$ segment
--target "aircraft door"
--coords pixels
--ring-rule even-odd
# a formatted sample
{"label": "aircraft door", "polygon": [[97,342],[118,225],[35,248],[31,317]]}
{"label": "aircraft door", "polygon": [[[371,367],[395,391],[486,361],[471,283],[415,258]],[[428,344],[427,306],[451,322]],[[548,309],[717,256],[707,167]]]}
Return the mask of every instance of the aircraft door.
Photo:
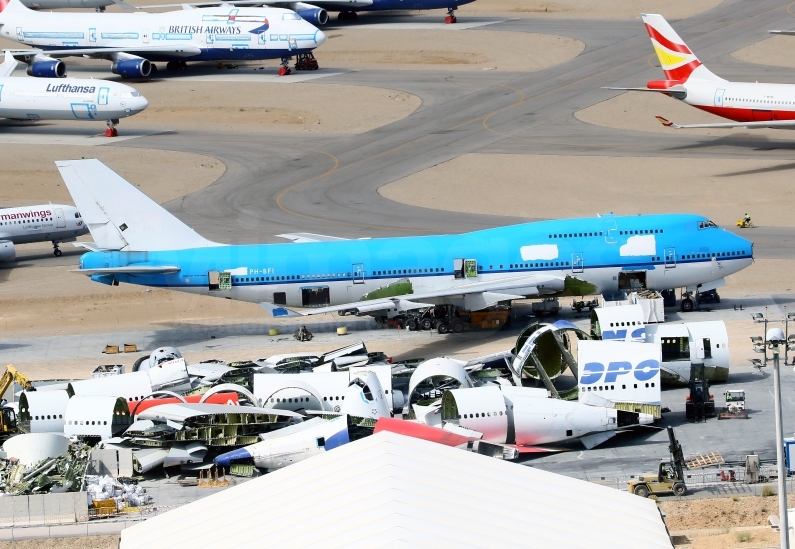
{"label": "aircraft door", "polygon": [[714,101],[714,106],[720,107],[724,107],[723,97],[724,99],[725,89],[717,89],[715,94]]}
{"label": "aircraft door", "polygon": [[354,284],[364,284],[366,271],[365,272],[364,264],[360,263],[353,263],[352,266],[352,279]]}
{"label": "aircraft door", "polygon": [[3,86],[4,85],[0,84],[0,102],[2,102],[2,94]]}
{"label": "aircraft door", "polygon": [[17,40],[21,42],[25,41],[24,40],[24,34],[22,28],[23,27],[16,27]]}
{"label": "aircraft door", "polygon": [[66,226],[64,214],[62,209],[60,208],[55,208],[56,218],[56,227],[59,228],[65,228]]}
{"label": "aircraft door", "polygon": [[290,36],[288,40],[288,49],[291,51],[298,49],[297,45],[297,41],[295,37]]}
{"label": "aircraft door", "polygon": [[675,248],[671,247],[665,247],[664,250],[664,263],[666,269],[675,268],[676,266],[676,255]]}
{"label": "aircraft door", "polygon": [[89,42],[93,44],[95,44],[97,40],[96,35],[96,28],[89,28]]}
{"label": "aircraft door", "polygon": [[150,37],[149,30],[147,29],[143,29],[142,34],[143,43],[148,44],[149,42],[149,35]]}
{"label": "aircraft door", "polygon": [[100,87],[99,89],[97,101],[98,105],[107,105],[109,98],[109,87]]}
{"label": "aircraft door", "polygon": [[572,266],[572,273],[582,273],[584,269],[583,258],[583,252],[572,252],[572,258],[571,262]]}
{"label": "aircraft door", "polygon": [[617,243],[617,236],[618,232],[616,222],[612,215],[604,218],[603,224],[604,230],[605,242],[609,244]]}

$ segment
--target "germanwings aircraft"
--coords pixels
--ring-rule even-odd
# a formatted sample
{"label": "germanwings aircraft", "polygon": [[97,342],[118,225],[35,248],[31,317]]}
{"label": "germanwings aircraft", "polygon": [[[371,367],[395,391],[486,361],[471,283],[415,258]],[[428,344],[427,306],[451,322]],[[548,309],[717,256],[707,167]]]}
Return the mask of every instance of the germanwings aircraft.
{"label": "germanwings aircraft", "polygon": [[76,55],[112,61],[112,72],[128,78],[148,77],[153,68],[152,61],[166,61],[169,69],[185,68],[187,61],[225,61],[282,59],[280,74],[289,74],[288,61],[291,56],[306,56],[325,41],[325,34],[290,10],[274,8],[234,8],[228,5],[212,8],[181,10],[159,13],[107,13],[41,12],[28,9],[18,0],[0,0],[0,36],[38,49],[12,51],[14,56],[30,65],[32,76],[60,76],[64,72],[63,63],[58,58]]}
{"label": "germanwings aircraft", "polygon": [[65,242],[74,242],[77,237],[89,232],[77,208],[68,205],[48,204],[44,205],[0,209],[0,262],[10,262],[15,260],[15,244],[21,244],[52,241],[55,256],[62,256],[59,244]]}
{"label": "germanwings aircraft", "polygon": [[6,55],[5,60],[0,66],[0,118],[23,120],[79,120],[90,121],[105,120],[107,125],[106,134],[109,138],[118,135],[116,126],[121,118],[132,116],[144,110],[148,105],[148,101],[133,88],[123,84],[104,80],[42,78],[38,79],[10,77],[18,63],[12,56]]}
{"label": "germanwings aircraft", "polygon": [[[752,242],[720,228],[704,217],[686,214],[599,217],[536,222],[455,235],[349,240],[305,234],[280,235],[297,241],[283,244],[223,245],[203,238],[99,161],[92,159],[55,162],[96,243],[81,258],[79,272],[105,284],[129,283],[258,303],[274,316],[291,316],[342,311],[359,314],[388,315],[441,303],[477,310],[511,300],[550,295],[583,295],[617,291],[623,287],[660,289],[700,286],[704,290],[721,286],[725,277],[752,264]],[[290,307],[306,308],[299,314]]]}
{"label": "germanwings aircraft", "polygon": [[730,82],[715,75],[702,64],[662,16],[654,14],[643,14],[642,18],[667,79],[648,82],[646,88],[621,88],[611,87],[605,89],[656,92],[666,94],[695,107],[734,121],[725,123],[677,125],[660,116],[656,117],[663,125],[680,129],[695,128],[729,128],[734,127],[795,129],[795,85],[760,83]]}

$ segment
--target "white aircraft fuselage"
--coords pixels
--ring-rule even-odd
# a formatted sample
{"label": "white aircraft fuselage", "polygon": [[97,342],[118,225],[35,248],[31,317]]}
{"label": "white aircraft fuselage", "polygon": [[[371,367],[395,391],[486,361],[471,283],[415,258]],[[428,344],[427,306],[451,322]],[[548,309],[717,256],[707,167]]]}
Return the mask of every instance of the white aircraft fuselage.
{"label": "white aircraft fuselage", "polygon": [[57,247],[58,243],[75,241],[77,237],[89,233],[88,229],[79,212],[74,206],[55,204],[40,205],[0,209],[0,262],[15,261],[15,250],[14,245],[50,241],[54,243],[56,256],[62,255]]}

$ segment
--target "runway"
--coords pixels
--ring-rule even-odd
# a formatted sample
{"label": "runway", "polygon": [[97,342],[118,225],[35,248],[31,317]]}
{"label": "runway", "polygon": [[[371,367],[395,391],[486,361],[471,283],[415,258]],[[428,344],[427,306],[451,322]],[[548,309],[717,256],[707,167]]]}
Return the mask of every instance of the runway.
{"label": "runway", "polygon": [[[637,86],[662,77],[641,21],[545,20],[530,18],[500,22],[467,30],[474,33],[480,29],[557,34],[579,39],[587,45],[584,52],[570,61],[533,73],[494,72],[365,71],[345,72],[345,67],[323,67],[322,48],[318,55],[321,66],[332,74],[315,82],[382,87],[413,93],[422,99],[422,106],[407,118],[360,135],[332,136],[173,133],[141,137],[114,145],[194,152],[216,157],[228,167],[223,177],[208,188],[167,204],[167,208],[208,238],[229,243],[282,241],[272,236],[284,232],[313,232],[344,237],[387,236],[466,231],[526,221],[509,217],[476,215],[419,208],[392,202],[376,193],[380,186],[466,153],[554,154],[628,156],[661,156],[675,158],[752,158],[791,159],[795,142],[720,138],[686,134],[667,135],[611,129],[584,123],[574,118],[573,113],[619,93],[600,88],[604,86]],[[728,79],[795,82],[795,72],[736,61],[728,53],[768,37],[767,30],[780,25],[782,17],[789,17],[786,1],[766,0],[751,3],[729,0],[716,9],[674,24],[680,34],[712,70]],[[750,233],[756,244],[757,258],[793,258],[795,230],[783,228],[759,228]],[[529,175],[526,196],[516,198],[532,201],[533,187],[545,184]],[[678,177],[673,160],[671,173],[649,181],[645,193],[668,177]],[[545,218],[543,210],[533,218]]]}

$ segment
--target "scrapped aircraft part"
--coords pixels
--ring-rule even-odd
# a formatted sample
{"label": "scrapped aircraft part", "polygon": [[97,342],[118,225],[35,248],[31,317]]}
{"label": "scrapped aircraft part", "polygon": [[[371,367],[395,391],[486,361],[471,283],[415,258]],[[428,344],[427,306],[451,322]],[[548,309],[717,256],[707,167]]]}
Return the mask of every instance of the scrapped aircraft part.
{"label": "scrapped aircraft part", "polygon": [[102,440],[118,436],[125,432],[132,423],[132,418],[125,398],[109,396],[90,396],[75,395],[69,401],[64,416],[65,420],[64,434],[81,438],[98,439]]}
{"label": "scrapped aircraft part", "polygon": [[577,365],[571,353],[571,344],[569,338],[572,333],[580,340],[589,339],[588,335],[569,321],[559,320],[552,324],[534,322],[528,325],[521,333],[517,339],[514,349],[515,358],[510,365],[515,384],[519,386],[523,385],[523,380],[528,378],[539,379],[538,364],[543,368],[549,379],[553,379],[560,375],[565,370],[566,366]]}
{"label": "scrapped aircraft part", "polygon": [[551,294],[555,297],[576,297],[596,294],[598,289],[596,285],[572,276],[566,276],[564,282],[562,291]]}
{"label": "scrapped aircraft part", "polygon": [[589,450],[599,445],[616,436],[616,431],[606,431],[604,432],[596,433],[580,437],[580,440],[585,448]]}
{"label": "scrapped aircraft part", "polygon": [[70,396],[108,396],[121,397],[129,401],[135,401],[140,400],[153,391],[148,372],[133,372],[122,375],[76,381],[69,382],[66,389]]}
{"label": "scrapped aircraft part", "polygon": [[[161,363],[183,358],[180,352],[176,347],[160,347],[154,350],[150,355],[148,363],[145,367],[152,368]],[[142,363],[140,369],[144,370],[144,363]]]}
{"label": "scrapped aircraft part", "polygon": [[459,446],[467,444],[472,438],[458,433],[436,427],[431,427],[415,421],[392,418],[382,418],[377,421],[374,431],[374,434],[382,431],[386,431],[434,442],[448,446]]}
{"label": "scrapped aircraft part", "polygon": [[413,404],[411,407],[411,417],[417,421],[429,426],[442,427],[441,408],[440,401],[436,401],[426,407],[419,404]]}
{"label": "scrapped aircraft part", "polygon": [[219,393],[227,392],[231,392],[239,394],[247,398],[252,405],[259,408],[260,404],[259,400],[247,389],[237,384],[226,383],[214,386],[205,393],[198,402],[202,405],[209,398]]}
{"label": "scrapped aircraft part", "polygon": [[132,457],[133,469],[137,474],[143,474],[159,466],[163,465],[169,452],[167,450],[160,448],[140,448],[138,449],[134,449]]}
{"label": "scrapped aircraft part", "polygon": [[203,462],[208,449],[205,445],[200,442],[191,442],[186,444],[176,444],[170,448],[163,462],[163,467],[168,467],[195,464]]}
{"label": "scrapped aircraft part", "polygon": [[23,391],[20,396],[19,403],[19,431],[30,433],[44,433],[48,432],[63,433],[65,422],[64,416],[69,400],[69,396],[66,390],[58,390],[54,391]]}
{"label": "scrapped aircraft part", "polygon": [[[132,414],[139,414],[147,409],[165,404],[188,403],[192,403],[197,404],[203,396],[204,395],[193,395],[162,398],[148,398],[144,400],[135,402],[128,402],[128,406]],[[218,393],[211,396],[206,399],[205,403],[210,404],[220,404],[237,405],[239,401],[237,392],[227,392],[225,393]]]}
{"label": "scrapped aircraft part", "polygon": [[69,438],[60,433],[29,433],[15,436],[9,439],[4,443],[3,448],[8,458],[17,458],[21,464],[29,466],[46,459],[67,455],[69,446]]}
{"label": "scrapped aircraft part", "polygon": [[391,405],[387,403],[387,398],[376,374],[372,372],[359,372],[350,382],[345,393],[345,399],[341,409],[343,413],[358,417],[376,419],[383,417],[389,417],[391,413]]}
{"label": "scrapped aircraft part", "polygon": [[422,362],[411,375],[409,383],[408,398],[405,405],[411,410],[404,410],[404,414],[410,414],[414,418],[412,405],[419,404],[425,406],[432,402],[441,398],[445,390],[457,388],[469,388],[474,387],[474,382],[465,370],[462,362],[445,357],[441,357]]}
{"label": "scrapped aircraft part", "polygon": [[457,389],[446,391],[441,402],[442,420],[483,434],[483,439],[491,442],[504,443],[508,442],[509,428],[508,410],[500,386],[487,386],[470,389]]}
{"label": "scrapped aircraft part", "polygon": [[647,332],[642,306],[637,304],[596,308],[591,311],[591,324],[590,331],[592,337],[604,340],[635,341],[645,341]]}
{"label": "scrapped aircraft part", "polygon": [[[413,294],[413,286],[410,280],[406,278],[404,278],[367,293],[360,298],[360,301],[367,301],[379,299],[384,299],[412,294]],[[356,308],[353,302],[351,308]]]}
{"label": "scrapped aircraft part", "polygon": [[[310,384],[299,380],[294,380],[284,379],[284,383],[276,385],[276,388],[266,392],[262,400],[262,405],[278,410],[288,409],[325,410],[324,400],[320,393]],[[286,390],[296,390],[304,392],[313,398],[314,402],[308,398],[293,406],[293,400],[299,400],[295,397],[281,398],[276,395],[281,392]],[[304,397],[298,397],[303,399]]]}
{"label": "scrapped aircraft part", "polygon": [[159,395],[168,395],[179,400],[184,403],[187,403],[187,401],[183,396],[171,391],[165,390],[159,390],[151,393],[145,396],[141,399],[136,402],[131,410],[131,415],[134,417],[139,407],[145,400],[152,399]]}

